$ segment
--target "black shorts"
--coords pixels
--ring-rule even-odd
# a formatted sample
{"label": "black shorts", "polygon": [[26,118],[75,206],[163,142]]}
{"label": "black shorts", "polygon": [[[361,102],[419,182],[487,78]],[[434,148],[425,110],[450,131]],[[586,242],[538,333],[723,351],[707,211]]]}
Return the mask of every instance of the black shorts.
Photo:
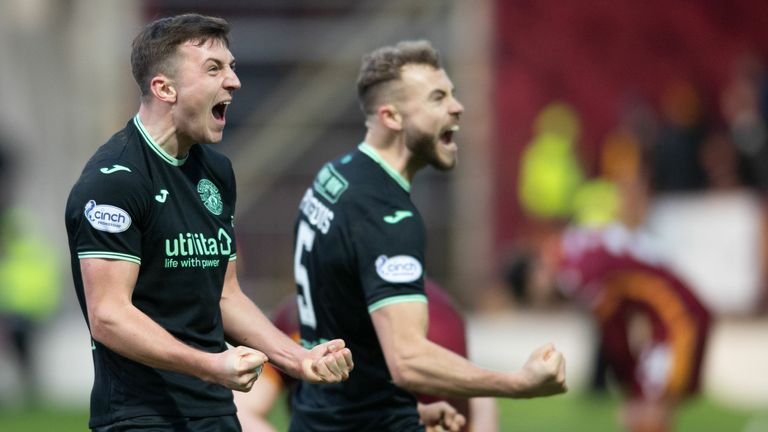
{"label": "black shorts", "polygon": [[337,431],[342,432],[425,432],[425,427],[420,422],[418,416],[402,416],[381,414],[371,417],[370,421],[364,421],[360,418],[340,418],[335,421],[327,421],[319,422],[317,418],[313,416],[307,417],[298,416],[294,413],[291,418],[289,432],[296,432]]}
{"label": "black shorts", "polygon": [[134,432],[132,431],[156,432],[242,432],[241,427],[236,415],[229,415],[228,416],[198,417],[143,416],[117,422],[110,425],[98,427],[91,430],[94,432]]}

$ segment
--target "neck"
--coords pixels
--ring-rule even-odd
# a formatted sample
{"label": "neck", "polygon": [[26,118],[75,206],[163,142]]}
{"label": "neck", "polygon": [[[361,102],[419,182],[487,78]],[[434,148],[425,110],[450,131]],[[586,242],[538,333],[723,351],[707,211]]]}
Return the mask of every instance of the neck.
{"label": "neck", "polygon": [[387,130],[382,131],[374,127],[369,129],[365,137],[365,142],[375,150],[381,158],[384,161],[410,183],[418,170],[425,166],[421,163],[417,163],[413,158],[413,154],[407,147],[405,143],[405,135],[401,132],[394,132]]}
{"label": "neck", "polygon": [[180,133],[173,120],[171,109],[169,107],[143,104],[139,107],[139,117],[146,130],[158,146],[159,146],[169,155],[180,159],[185,157],[194,143],[184,137]]}

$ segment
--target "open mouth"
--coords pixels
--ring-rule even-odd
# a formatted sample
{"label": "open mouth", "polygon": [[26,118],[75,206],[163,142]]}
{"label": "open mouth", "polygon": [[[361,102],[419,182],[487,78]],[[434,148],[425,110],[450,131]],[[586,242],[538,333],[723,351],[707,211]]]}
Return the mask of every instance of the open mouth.
{"label": "open mouth", "polygon": [[221,122],[225,122],[225,116],[227,108],[231,101],[223,101],[213,106],[212,111],[213,116],[216,120]]}
{"label": "open mouth", "polygon": [[458,125],[454,125],[444,131],[440,134],[440,140],[445,144],[449,144],[453,143],[453,137],[454,133],[459,131],[460,127]]}

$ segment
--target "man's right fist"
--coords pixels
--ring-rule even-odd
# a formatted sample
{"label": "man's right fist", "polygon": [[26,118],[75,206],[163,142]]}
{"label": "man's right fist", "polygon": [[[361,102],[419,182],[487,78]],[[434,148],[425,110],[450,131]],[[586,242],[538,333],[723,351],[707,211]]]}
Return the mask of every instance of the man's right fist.
{"label": "man's right fist", "polygon": [[523,392],[522,397],[533,397],[546,396],[563,393],[567,390],[565,379],[565,360],[561,352],[557,351],[553,344],[547,344],[535,350],[531,355],[523,367],[522,371],[528,378],[530,385],[528,390]]}
{"label": "man's right fist", "polygon": [[221,353],[225,367],[223,371],[224,375],[222,384],[231,389],[245,392],[249,391],[258,377],[263,367],[263,364],[268,361],[267,356],[262,352],[243,346],[239,346]]}

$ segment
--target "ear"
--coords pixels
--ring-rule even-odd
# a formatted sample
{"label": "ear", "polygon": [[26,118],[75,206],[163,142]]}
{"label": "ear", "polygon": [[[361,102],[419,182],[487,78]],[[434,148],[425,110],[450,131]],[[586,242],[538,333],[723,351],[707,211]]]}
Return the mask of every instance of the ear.
{"label": "ear", "polygon": [[394,105],[390,104],[386,104],[380,106],[377,110],[377,115],[379,122],[387,128],[393,130],[398,131],[402,130],[402,116]]}
{"label": "ear", "polygon": [[150,83],[150,89],[155,98],[171,104],[176,102],[177,94],[173,81],[161,73],[153,77]]}

